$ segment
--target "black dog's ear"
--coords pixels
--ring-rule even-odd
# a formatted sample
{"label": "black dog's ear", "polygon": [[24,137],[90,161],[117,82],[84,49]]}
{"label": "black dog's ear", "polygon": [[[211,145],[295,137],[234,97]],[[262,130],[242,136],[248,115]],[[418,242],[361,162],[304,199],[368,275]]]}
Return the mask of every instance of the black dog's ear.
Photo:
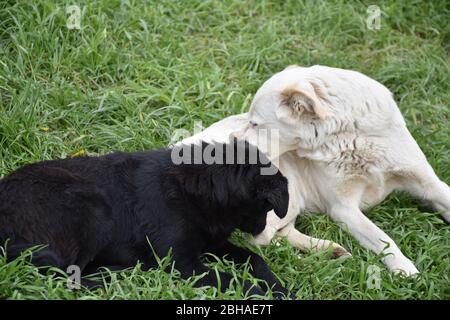
{"label": "black dog's ear", "polygon": [[287,179],[283,177],[267,176],[272,178],[261,179],[258,188],[258,192],[262,198],[270,204],[276,214],[280,218],[284,218],[287,214],[289,203],[289,196],[287,184]]}
{"label": "black dog's ear", "polygon": [[289,202],[289,195],[286,188],[286,190],[285,190],[278,189],[271,191],[267,196],[267,200],[273,207],[273,209],[276,214],[279,218],[284,218],[286,215],[288,210]]}

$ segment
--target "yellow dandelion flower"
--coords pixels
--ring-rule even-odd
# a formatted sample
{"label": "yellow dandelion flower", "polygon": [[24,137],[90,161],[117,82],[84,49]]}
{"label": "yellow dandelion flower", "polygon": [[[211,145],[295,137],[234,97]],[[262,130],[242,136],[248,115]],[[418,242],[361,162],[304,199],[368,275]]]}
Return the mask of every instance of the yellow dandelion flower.
{"label": "yellow dandelion flower", "polygon": [[71,154],[72,159],[73,158],[76,157],[80,157],[86,155],[86,150],[82,149],[80,149],[80,150],[76,152]]}

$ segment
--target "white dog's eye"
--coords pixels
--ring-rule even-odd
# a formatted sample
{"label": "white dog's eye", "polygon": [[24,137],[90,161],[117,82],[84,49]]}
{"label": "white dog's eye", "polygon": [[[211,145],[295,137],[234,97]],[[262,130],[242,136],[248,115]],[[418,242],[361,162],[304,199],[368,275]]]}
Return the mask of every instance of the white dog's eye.
{"label": "white dog's eye", "polygon": [[249,121],[249,122],[252,127],[256,127],[258,124],[252,121]]}

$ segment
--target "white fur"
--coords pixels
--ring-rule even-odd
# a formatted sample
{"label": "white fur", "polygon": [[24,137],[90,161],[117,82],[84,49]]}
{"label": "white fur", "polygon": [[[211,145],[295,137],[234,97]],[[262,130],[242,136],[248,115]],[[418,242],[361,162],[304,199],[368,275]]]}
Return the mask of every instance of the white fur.
{"label": "white fur", "polygon": [[[302,234],[295,229],[295,218],[302,212],[308,211],[325,213],[347,230],[365,247],[379,254],[387,254],[383,259],[389,270],[413,275],[419,272],[409,259],[405,257],[391,238],[366,217],[362,211],[381,202],[392,190],[404,190],[422,199],[430,201],[442,214],[445,220],[450,221],[450,188],[436,176],[416,142],[408,131],[404,120],[389,90],[378,82],[358,72],[321,66],[306,67],[290,67],[268,79],[257,92],[248,113],[230,117],[218,122],[199,134],[184,141],[191,142],[202,139],[220,141],[226,141],[233,134],[256,144],[272,159],[278,159],[279,169],[289,180],[290,204],[288,214],[283,220],[272,214],[268,215],[266,230],[256,238],[256,243],[268,243],[276,233],[287,237],[291,244],[302,249],[320,249],[330,246],[346,251],[341,247],[326,240],[315,239]],[[279,148],[275,154],[268,146],[272,143],[257,138],[260,129],[279,130]],[[283,100],[283,93],[287,88],[293,88],[302,92],[308,99],[301,101],[293,107]],[[313,104],[308,107],[302,104],[308,100]]]}

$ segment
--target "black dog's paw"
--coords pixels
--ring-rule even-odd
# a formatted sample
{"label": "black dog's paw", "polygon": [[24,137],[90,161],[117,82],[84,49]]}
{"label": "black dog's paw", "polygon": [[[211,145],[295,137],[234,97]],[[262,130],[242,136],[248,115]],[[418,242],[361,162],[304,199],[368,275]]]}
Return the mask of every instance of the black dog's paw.
{"label": "black dog's paw", "polygon": [[81,279],[81,286],[89,290],[104,289],[105,287],[103,282],[97,280],[87,279]]}
{"label": "black dog's paw", "polygon": [[260,288],[256,286],[251,286],[249,289],[247,286],[246,291],[246,297],[252,299],[257,299],[256,295],[257,296],[264,297],[266,296],[266,292],[265,292]]}
{"label": "black dog's paw", "polygon": [[277,291],[273,291],[272,294],[273,298],[276,300],[283,300],[288,299],[295,300],[296,298],[296,294],[290,292],[286,289],[283,288],[283,290],[278,289]]}

